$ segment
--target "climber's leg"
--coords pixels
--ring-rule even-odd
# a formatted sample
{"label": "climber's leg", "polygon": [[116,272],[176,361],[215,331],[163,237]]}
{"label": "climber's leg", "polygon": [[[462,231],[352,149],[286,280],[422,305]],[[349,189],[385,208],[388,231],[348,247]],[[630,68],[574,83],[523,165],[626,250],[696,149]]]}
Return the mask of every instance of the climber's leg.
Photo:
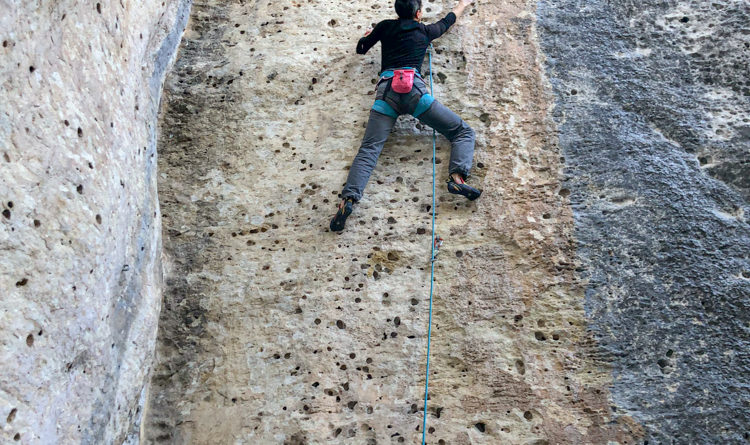
{"label": "climber's leg", "polygon": [[[457,115],[435,99],[426,110],[417,116],[422,123],[430,126],[443,135],[451,142],[451,151],[449,167],[449,173],[451,177],[448,182],[448,191],[455,194],[459,194],[473,200],[480,196],[481,191],[466,184],[462,181],[468,177],[472,165],[475,141],[475,134],[472,128]],[[453,180],[454,175],[459,175],[460,181]]]}
{"label": "climber's leg", "polygon": [[355,203],[361,199],[363,191],[376,164],[379,156],[388,137],[396,121],[396,118],[371,109],[364,137],[358,152],[351,166],[348,176],[346,184],[342,192],[342,199],[352,198]]}

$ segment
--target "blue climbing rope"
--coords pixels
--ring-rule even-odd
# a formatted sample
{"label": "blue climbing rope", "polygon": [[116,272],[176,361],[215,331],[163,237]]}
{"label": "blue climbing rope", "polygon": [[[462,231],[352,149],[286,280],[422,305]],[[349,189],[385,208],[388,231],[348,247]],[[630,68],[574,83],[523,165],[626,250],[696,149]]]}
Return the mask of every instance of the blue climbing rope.
{"label": "blue climbing rope", "polygon": [[[431,268],[430,283],[429,306],[427,349],[426,365],[425,386],[422,433],[422,445],[425,445],[428,395],[429,387],[429,373],[430,353],[431,333],[432,315],[435,265],[436,259],[436,246],[439,247],[435,231],[436,209],[435,189],[436,179],[436,132],[433,128],[432,161],[432,227],[431,250]],[[434,97],[431,56],[433,51],[433,47],[430,43],[429,59],[429,75],[431,95]]]}

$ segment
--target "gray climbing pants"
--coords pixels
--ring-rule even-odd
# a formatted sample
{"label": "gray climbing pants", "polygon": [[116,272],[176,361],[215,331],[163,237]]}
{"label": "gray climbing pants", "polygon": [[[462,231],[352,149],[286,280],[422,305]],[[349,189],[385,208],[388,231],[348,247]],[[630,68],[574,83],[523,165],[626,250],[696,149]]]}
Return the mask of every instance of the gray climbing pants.
{"label": "gray climbing pants", "polygon": [[387,139],[399,115],[404,114],[413,114],[421,122],[431,127],[448,139],[451,144],[451,150],[449,166],[449,174],[460,173],[464,178],[468,177],[472,165],[475,141],[475,134],[472,128],[462,120],[459,116],[430,96],[423,80],[415,75],[412,92],[400,94],[390,90],[390,79],[381,79],[377,86],[376,102],[370,112],[366,130],[358,152],[351,166],[345,187],[342,192],[342,198],[352,198],[356,203],[360,200],[366,185]]}

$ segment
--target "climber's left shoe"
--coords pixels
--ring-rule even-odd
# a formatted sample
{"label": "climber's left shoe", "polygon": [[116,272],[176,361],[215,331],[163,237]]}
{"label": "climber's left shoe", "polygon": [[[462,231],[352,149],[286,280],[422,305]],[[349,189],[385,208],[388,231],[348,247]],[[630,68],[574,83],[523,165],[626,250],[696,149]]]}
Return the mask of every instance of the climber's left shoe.
{"label": "climber's left shoe", "polygon": [[354,200],[350,198],[347,198],[342,205],[340,205],[338,210],[336,214],[332,219],[329,226],[331,231],[336,232],[342,231],[344,228],[345,222],[348,216],[352,213]]}
{"label": "climber's left shoe", "polygon": [[450,193],[455,194],[463,195],[468,199],[472,201],[480,197],[482,191],[472,187],[464,183],[457,183],[452,179],[447,180],[447,188]]}

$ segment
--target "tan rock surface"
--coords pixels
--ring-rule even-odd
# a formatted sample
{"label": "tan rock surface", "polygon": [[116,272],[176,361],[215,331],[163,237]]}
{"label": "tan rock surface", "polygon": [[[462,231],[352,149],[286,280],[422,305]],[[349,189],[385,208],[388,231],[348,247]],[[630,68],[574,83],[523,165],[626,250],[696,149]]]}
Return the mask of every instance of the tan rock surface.
{"label": "tan rock surface", "polygon": [[146,1],[134,2],[0,1],[0,211],[0,443],[49,444],[84,443],[116,443],[137,439],[143,392],[152,358],[162,288],[160,226],[155,173],[156,114],[163,76],[180,36],[179,14],[187,11],[178,1]]}
{"label": "tan rock surface", "polygon": [[[363,57],[353,53],[356,40],[370,24],[393,15],[390,2],[228,2],[196,1],[176,66],[166,87],[160,143],[160,192],[169,266],[157,348],[158,362],[150,399],[145,436],[147,443],[419,443],[421,432],[429,282],[430,130],[402,116],[388,142],[363,199],[340,236],[326,230],[347,170],[362,137],[379,63],[379,46]],[[435,96],[462,116],[478,132],[474,182],[486,191],[477,203],[462,202],[444,191],[448,149],[447,140],[438,140],[438,233],[446,239],[437,266],[428,444],[537,444],[632,443],[640,428],[629,419],[613,417],[608,400],[609,372],[587,333],[582,309],[583,285],[576,281],[572,217],[559,181],[560,162],[535,32],[534,2],[481,2],[434,46]],[[425,2],[425,14],[431,22],[448,12],[451,2]]]}

